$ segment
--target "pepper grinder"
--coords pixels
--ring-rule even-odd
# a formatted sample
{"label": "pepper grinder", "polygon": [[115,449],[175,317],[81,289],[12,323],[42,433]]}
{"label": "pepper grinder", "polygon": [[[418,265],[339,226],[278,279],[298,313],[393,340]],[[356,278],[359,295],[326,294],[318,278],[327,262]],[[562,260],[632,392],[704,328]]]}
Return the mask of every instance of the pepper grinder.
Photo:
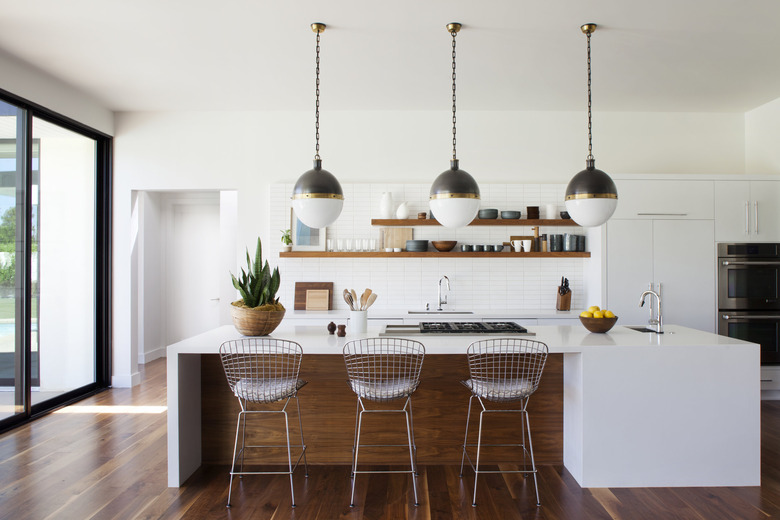
{"label": "pepper grinder", "polygon": [[534,226],[531,228],[533,232],[533,244],[532,251],[536,251],[536,252],[540,251],[540,245],[541,247],[539,231],[539,226]]}
{"label": "pepper grinder", "polygon": [[338,330],[336,334],[338,337],[345,337],[346,335],[346,325],[341,324],[337,326],[337,328]]}
{"label": "pepper grinder", "polygon": [[337,328],[335,323],[334,322],[330,322],[327,326],[327,329],[330,335],[333,335]]}

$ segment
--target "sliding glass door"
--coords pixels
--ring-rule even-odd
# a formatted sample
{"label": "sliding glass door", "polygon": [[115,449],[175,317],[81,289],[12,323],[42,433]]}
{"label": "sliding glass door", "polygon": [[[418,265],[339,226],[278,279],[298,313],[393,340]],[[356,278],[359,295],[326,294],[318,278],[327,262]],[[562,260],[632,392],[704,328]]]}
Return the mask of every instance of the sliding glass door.
{"label": "sliding glass door", "polygon": [[37,107],[13,99],[4,101],[0,95],[0,430],[108,386],[109,377],[110,217],[110,138]]}

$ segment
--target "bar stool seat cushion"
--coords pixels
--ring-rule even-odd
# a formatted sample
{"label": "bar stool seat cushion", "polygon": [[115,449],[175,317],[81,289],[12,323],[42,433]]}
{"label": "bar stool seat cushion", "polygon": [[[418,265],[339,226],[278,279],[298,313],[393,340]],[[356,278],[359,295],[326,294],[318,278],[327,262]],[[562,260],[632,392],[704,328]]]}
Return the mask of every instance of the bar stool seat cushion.
{"label": "bar stool seat cushion", "polygon": [[419,381],[414,378],[400,378],[396,379],[383,381],[363,381],[355,379],[349,380],[350,386],[354,392],[362,398],[377,401],[383,401],[396,399],[410,396],[416,389],[419,385]]}
{"label": "bar stool seat cushion", "polygon": [[278,401],[292,396],[301,388],[308,383],[305,380],[293,378],[272,379],[256,378],[243,378],[237,381],[233,390],[236,397],[254,402],[263,403],[269,403]]}
{"label": "bar stool seat cushion", "polygon": [[534,393],[535,389],[532,382],[523,378],[514,378],[495,381],[470,379],[461,382],[475,395],[493,402],[499,402],[512,401],[525,398]]}

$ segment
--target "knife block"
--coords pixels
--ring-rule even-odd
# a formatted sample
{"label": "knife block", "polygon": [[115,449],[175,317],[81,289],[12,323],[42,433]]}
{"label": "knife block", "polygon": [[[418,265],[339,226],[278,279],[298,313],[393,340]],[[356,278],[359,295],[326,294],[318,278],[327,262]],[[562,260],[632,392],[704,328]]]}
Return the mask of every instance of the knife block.
{"label": "knife block", "polygon": [[560,292],[556,291],[557,298],[556,303],[556,310],[563,311],[569,311],[571,307],[571,299],[572,293],[571,291],[561,296]]}

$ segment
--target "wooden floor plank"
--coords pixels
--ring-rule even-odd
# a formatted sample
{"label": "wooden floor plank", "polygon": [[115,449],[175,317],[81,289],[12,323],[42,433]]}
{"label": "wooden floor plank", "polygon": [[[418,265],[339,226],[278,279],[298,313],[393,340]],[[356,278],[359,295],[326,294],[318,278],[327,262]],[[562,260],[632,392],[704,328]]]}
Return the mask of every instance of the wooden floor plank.
{"label": "wooden floor plank", "polygon": [[[234,484],[233,508],[226,508],[229,471],[226,465],[204,466],[180,488],[166,488],[166,413],[56,413],[0,435],[0,519],[29,520],[72,518],[145,520],[158,519],[234,519],[238,518],[315,520],[393,518],[417,520],[537,519],[541,520],[598,519],[759,519],[780,518],[780,401],[763,401],[762,406],[762,487],[718,488],[636,488],[582,489],[561,465],[540,465],[538,477],[542,506],[536,507],[532,478],[515,475],[480,475],[477,508],[472,507],[473,471],[467,468],[462,479],[457,465],[428,464],[419,466],[419,506],[414,507],[410,475],[357,475],[355,508],[349,508],[350,478],[348,465],[312,465],[307,479],[301,466],[294,478],[298,508],[292,509],[287,476],[249,476]],[[165,360],[157,360],[142,367],[142,384],[131,389],[113,389],[83,400],[76,406],[165,406]],[[508,462],[500,467],[513,470],[518,466]],[[366,468],[383,469],[388,466],[371,466],[366,458]]]}

